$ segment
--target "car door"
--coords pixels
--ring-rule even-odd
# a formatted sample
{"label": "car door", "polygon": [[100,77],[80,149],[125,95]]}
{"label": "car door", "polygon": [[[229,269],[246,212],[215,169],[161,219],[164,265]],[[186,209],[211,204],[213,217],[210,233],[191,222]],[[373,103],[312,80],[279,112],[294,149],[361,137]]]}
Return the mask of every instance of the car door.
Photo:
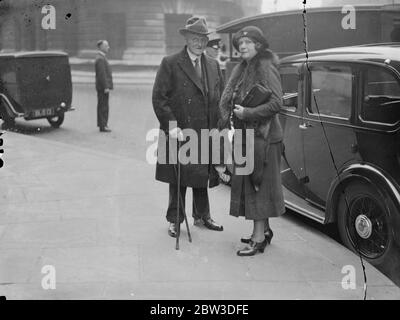
{"label": "car door", "polygon": [[281,171],[283,183],[289,190],[304,198],[306,196],[303,183],[305,163],[303,151],[303,141],[302,132],[299,126],[302,124],[301,114],[303,113],[304,97],[303,93],[304,85],[301,74],[303,69],[301,64],[285,64],[280,67],[281,78],[283,94],[283,107],[280,115],[280,119],[284,133],[285,155],[285,161],[282,162],[283,166]]}
{"label": "car door", "polygon": [[308,201],[324,208],[331,184],[337,176],[341,167],[359,158],[356,147],[357,142],[354,130],[353,122],[355,106],[358,102],[356,95],[358,74],[357,68],[348,63],[324,62],[315,62],[310,64],[310,71],[306,78],[306,95],[305,100],[306,110],[300,127],[303,133],[303,138],[305,169],[305,183]]}

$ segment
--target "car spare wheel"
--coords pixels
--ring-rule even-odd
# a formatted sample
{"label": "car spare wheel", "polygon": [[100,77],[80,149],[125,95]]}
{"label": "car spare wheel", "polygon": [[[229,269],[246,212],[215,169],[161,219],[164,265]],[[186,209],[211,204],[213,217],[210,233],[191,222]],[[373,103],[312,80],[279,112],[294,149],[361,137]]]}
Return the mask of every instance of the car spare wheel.
{"label": "car spare wheel", "polygon": [[354,252],[359,254],[375,266],[382,264],[391,254],[394,254],[394,236],[391,215],[395,213],[395,207],[390,197],[370,184],[364,183],[352,183],[346,186],[339,199],[337,220],[340,236],[344,244]]}
{"label": "car spare wheel", "polygon": [[47,118],[48,121],[53,128],[59,128],[63,122],[64,120],[64,113],[61,113],[56,116],[50,117]]}

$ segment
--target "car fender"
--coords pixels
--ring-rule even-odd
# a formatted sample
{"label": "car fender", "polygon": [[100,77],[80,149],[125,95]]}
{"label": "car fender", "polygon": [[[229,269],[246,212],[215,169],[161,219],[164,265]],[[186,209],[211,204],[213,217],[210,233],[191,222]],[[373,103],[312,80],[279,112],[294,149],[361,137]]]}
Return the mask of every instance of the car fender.
{"label": "car fender", "polygon": [[[1,93],[0,94],[0,107],[2,106],[5,110],[9,116],[14,118],[17,117],[22,117],[23,115],[23,113],[21,113],[17,112],[15,108],[12,104],[11,102],[5,94]],[[1,103],[2,102],[4,103]]]}
{"label": "car fender", "polygon": [[397,232],[395,232],[395,240],[397,244],[400,244],[400,188],[395,181],[388,176],[384,171],[371,164],[352,164],[342,170],[332,183],[328,195],[327,199],[325,223],[331,223],[336,221],[337,207],[338,202],[342,189],[350,182],[356,180],[379,186],[379,189],[384,190],[391,198],[397,210],[393,216],[394,228]]}

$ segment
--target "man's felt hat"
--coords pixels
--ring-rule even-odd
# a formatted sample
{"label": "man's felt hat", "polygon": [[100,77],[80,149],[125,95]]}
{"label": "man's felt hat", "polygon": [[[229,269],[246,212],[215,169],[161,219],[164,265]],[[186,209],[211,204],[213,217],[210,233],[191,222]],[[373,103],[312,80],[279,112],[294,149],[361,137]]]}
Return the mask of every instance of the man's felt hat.
{"label": "man's felt hat", "polygon": [[203,17],[197,16],[193,16],[188,19],[184,28],[179,29],[179,32],[183,35],[187,33],[192,33],[200,35],[207,35],[211,33],[208,29],[206,19]]}

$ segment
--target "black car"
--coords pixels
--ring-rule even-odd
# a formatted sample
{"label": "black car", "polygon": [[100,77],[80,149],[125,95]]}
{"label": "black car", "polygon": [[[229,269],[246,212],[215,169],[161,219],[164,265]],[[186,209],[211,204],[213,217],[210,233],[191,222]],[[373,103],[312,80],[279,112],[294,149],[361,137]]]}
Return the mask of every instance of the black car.
{"label": "black car", "polygon": [[71,72],[67,53],[62,52],[37,51],[33,52],[26,52],[8,53],[0,54],[0,115],[4,122],[3,127],[12,127],[16,118],[22,117],[28,120],[46,118],[51,125],[57,128],[63,123],[64,117],[64,113],[74,109],[71,105],[72,99],[72,91]]}
{"label": "black car", "polygon": [[282,171],[286,206],[302,214],[323,224],[337,223],[340,235],[344,244],[376,266],[382,264],[392,254],[398,254],[397,248],[400,243],[400,44],[392,43],[335,48],[309,52],[308,60],[304,54],[295,55],[282,59],[280,69],[284,94],[284,109],[280,116],[284,129],[285,159]]}

